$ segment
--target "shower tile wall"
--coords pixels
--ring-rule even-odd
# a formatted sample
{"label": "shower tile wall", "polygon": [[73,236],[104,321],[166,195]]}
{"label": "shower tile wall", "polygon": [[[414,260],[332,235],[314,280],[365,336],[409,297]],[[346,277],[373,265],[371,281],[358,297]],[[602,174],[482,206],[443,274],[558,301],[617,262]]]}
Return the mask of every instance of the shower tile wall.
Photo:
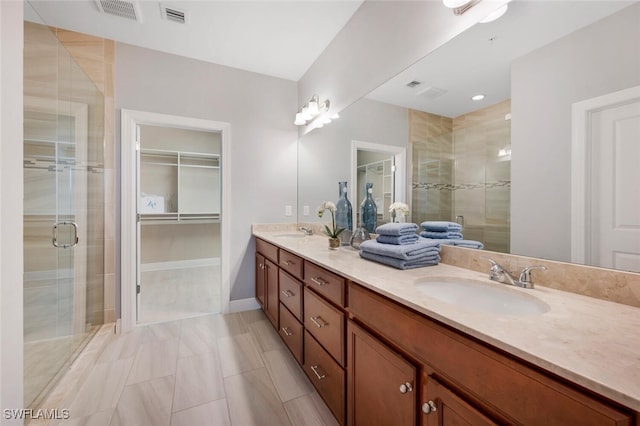
{"label": "shower tile wall", "polygon": [[[417,223],[427,220],[455,220],[457,216],[464,216],[464,238],[483,242],[487,250],[509,252],[510,230],[510,122],[505,120],[505,115],[510,112],[510,100],[455,118],[450,118],[409,109],[410,140],[412,152],[412,220]],[[499,156],[500,150],[504,150],[505,155]]]}
{"label": "shower tile wall", "polygon": [[420,223],[427,220],[451,220],[453,216],[453,193],[452,189],[453,175],[453,151],[452,120],[449,118],[414,110],[409,110],[410,141],[412,153],[412,200],[411,205],[413,222]]}
{"label": "shower tile wall", "polygon": [[[95,266],[89,278],[91,286],[103,286],[102,275],[104,275],[104,310],[93,313],[97,316],[102,316],[105,323],[115,322],[115,214],[116,210],[115,193],[115,115],[113,71],[115,60],[115,41],[79,33],[50,27],[58,39],[65,47],[77,63],[104,96],[104,122],[101,126],[104,133],[103,174],[92,174],[92,179],[104,179],[104,199],[100,193],[100,199],[94,197],[88,201],[91,206],[103,206],[104,222],[102,228],[95,230],[103,235],[99,238],[104,240],[104,253],[93,253],[91,264]],[[96,149],[92,152],[98,153]]]}
{"label": "shower tile wall", "polygon": [[465,238],[482,241],[488,251],[509,252],[510,232],[510,121],[504,119],[510,112],[510,101],[508,100],[453,119],[453,130],[455,169],[455,188],[453,201],[455,214],[464,216],[465,225],[464,230]]}

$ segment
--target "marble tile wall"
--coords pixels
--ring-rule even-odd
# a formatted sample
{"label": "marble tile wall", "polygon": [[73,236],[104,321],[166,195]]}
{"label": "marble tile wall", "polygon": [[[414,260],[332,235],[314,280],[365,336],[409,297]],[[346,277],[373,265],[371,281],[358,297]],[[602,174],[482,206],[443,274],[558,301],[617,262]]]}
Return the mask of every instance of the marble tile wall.
{"label": "marble tile wall", "polygon": [[115,185],[116,181],[115,168],[115,118],[114,85],[115,41],[57,28],[51,28],[79,66],[92,81],[104,97],[104,118],[101,126],[104,136],[103,166],[104,173],[100,178],[104,180],[104,196],[100,195],[101,200],[92,200],[92,205],[102,205],[103,209],[94,213],[104,216],[104,227],[100,230],[104,244],[104,253],[93,260],[96,264],[104,265],[96,273],[93,279],[101,282],[104,275],[104,309],[102,313],[104,322],[115,322],[115,247],[116,196]]}

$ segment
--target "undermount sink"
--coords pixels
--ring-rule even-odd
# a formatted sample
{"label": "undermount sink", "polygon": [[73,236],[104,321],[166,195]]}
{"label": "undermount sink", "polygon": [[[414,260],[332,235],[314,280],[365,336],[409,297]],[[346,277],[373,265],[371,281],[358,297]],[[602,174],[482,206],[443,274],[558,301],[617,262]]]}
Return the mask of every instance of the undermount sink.
{"label": "undermount sink", "polygon": [[287,238],[303,238],[307,236],[301,233],[286,233],[284,234],[280,234],[276,235],[276,237]]}
{"label": "undermount sink", "polygon": [[417,289],[430,297],[437,299],[443,302],[469,309],[489,313],[519,316],[534,316],[542,314],[550,310],[549,305],[532,295],[524,293],[530,290],[521,290],[509,287],[504,284],[492,284],[474,280],[449,278],[428,278],[415,283]]}

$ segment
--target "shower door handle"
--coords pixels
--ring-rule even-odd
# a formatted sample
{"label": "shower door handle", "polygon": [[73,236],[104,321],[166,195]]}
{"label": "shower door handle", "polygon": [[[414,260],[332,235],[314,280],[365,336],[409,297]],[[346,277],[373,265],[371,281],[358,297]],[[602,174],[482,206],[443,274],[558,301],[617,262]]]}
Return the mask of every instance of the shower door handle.
{"label": "shower door handle", "polygon": [[[79,239],[78,236],[77,223],[70,221],[62,221],[53,225],[52,232],[52,243],[54,247],[59,248],[68,248],[73,247],[78,244]],[[60,226],[71,226],[74,231],[74,235],[72,239],[72,243],[68,244],[58,244],[58,230]]]}

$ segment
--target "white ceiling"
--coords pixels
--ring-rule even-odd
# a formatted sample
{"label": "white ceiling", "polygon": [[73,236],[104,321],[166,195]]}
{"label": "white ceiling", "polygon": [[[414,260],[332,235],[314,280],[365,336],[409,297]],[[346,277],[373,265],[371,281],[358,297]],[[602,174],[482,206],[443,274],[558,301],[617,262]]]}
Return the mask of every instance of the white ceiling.
{"label": "white ceiling", "polygon": [[[310,1],[291,0],[279,1],[262,0],[258,1],[233,0],[229,1],[206,1],[170,0],[164,1],[138,0],[142,22],[100,13],[94,0],[28,0],[29,4],[25,6],[25,19],[39,22],[38,15],[44,23],[57,27],[214,63],[295,81],[299,80],[359,7],[364,0]],[[167,21],[161,17],[161,3],[187,12],[189,23],[183,24]]]}
{"label": "white ceiling", "polygon": [[[509,9],[502,18],[487,24],[477,24],[369,94],[367,98],[448,117],[455,117],[510,98],[510,68],[513,60],[634,3],[630,1],[607,0],[571,1],[515,0],[509,4]],[[442,88],[447,92],[433,100],[420,94],[430,87]],[[486,98],[481,102],[472,101],[470,97],[478,93],[486,94]],[[405,85],[415,79],[423,83],[410,89]]]}

